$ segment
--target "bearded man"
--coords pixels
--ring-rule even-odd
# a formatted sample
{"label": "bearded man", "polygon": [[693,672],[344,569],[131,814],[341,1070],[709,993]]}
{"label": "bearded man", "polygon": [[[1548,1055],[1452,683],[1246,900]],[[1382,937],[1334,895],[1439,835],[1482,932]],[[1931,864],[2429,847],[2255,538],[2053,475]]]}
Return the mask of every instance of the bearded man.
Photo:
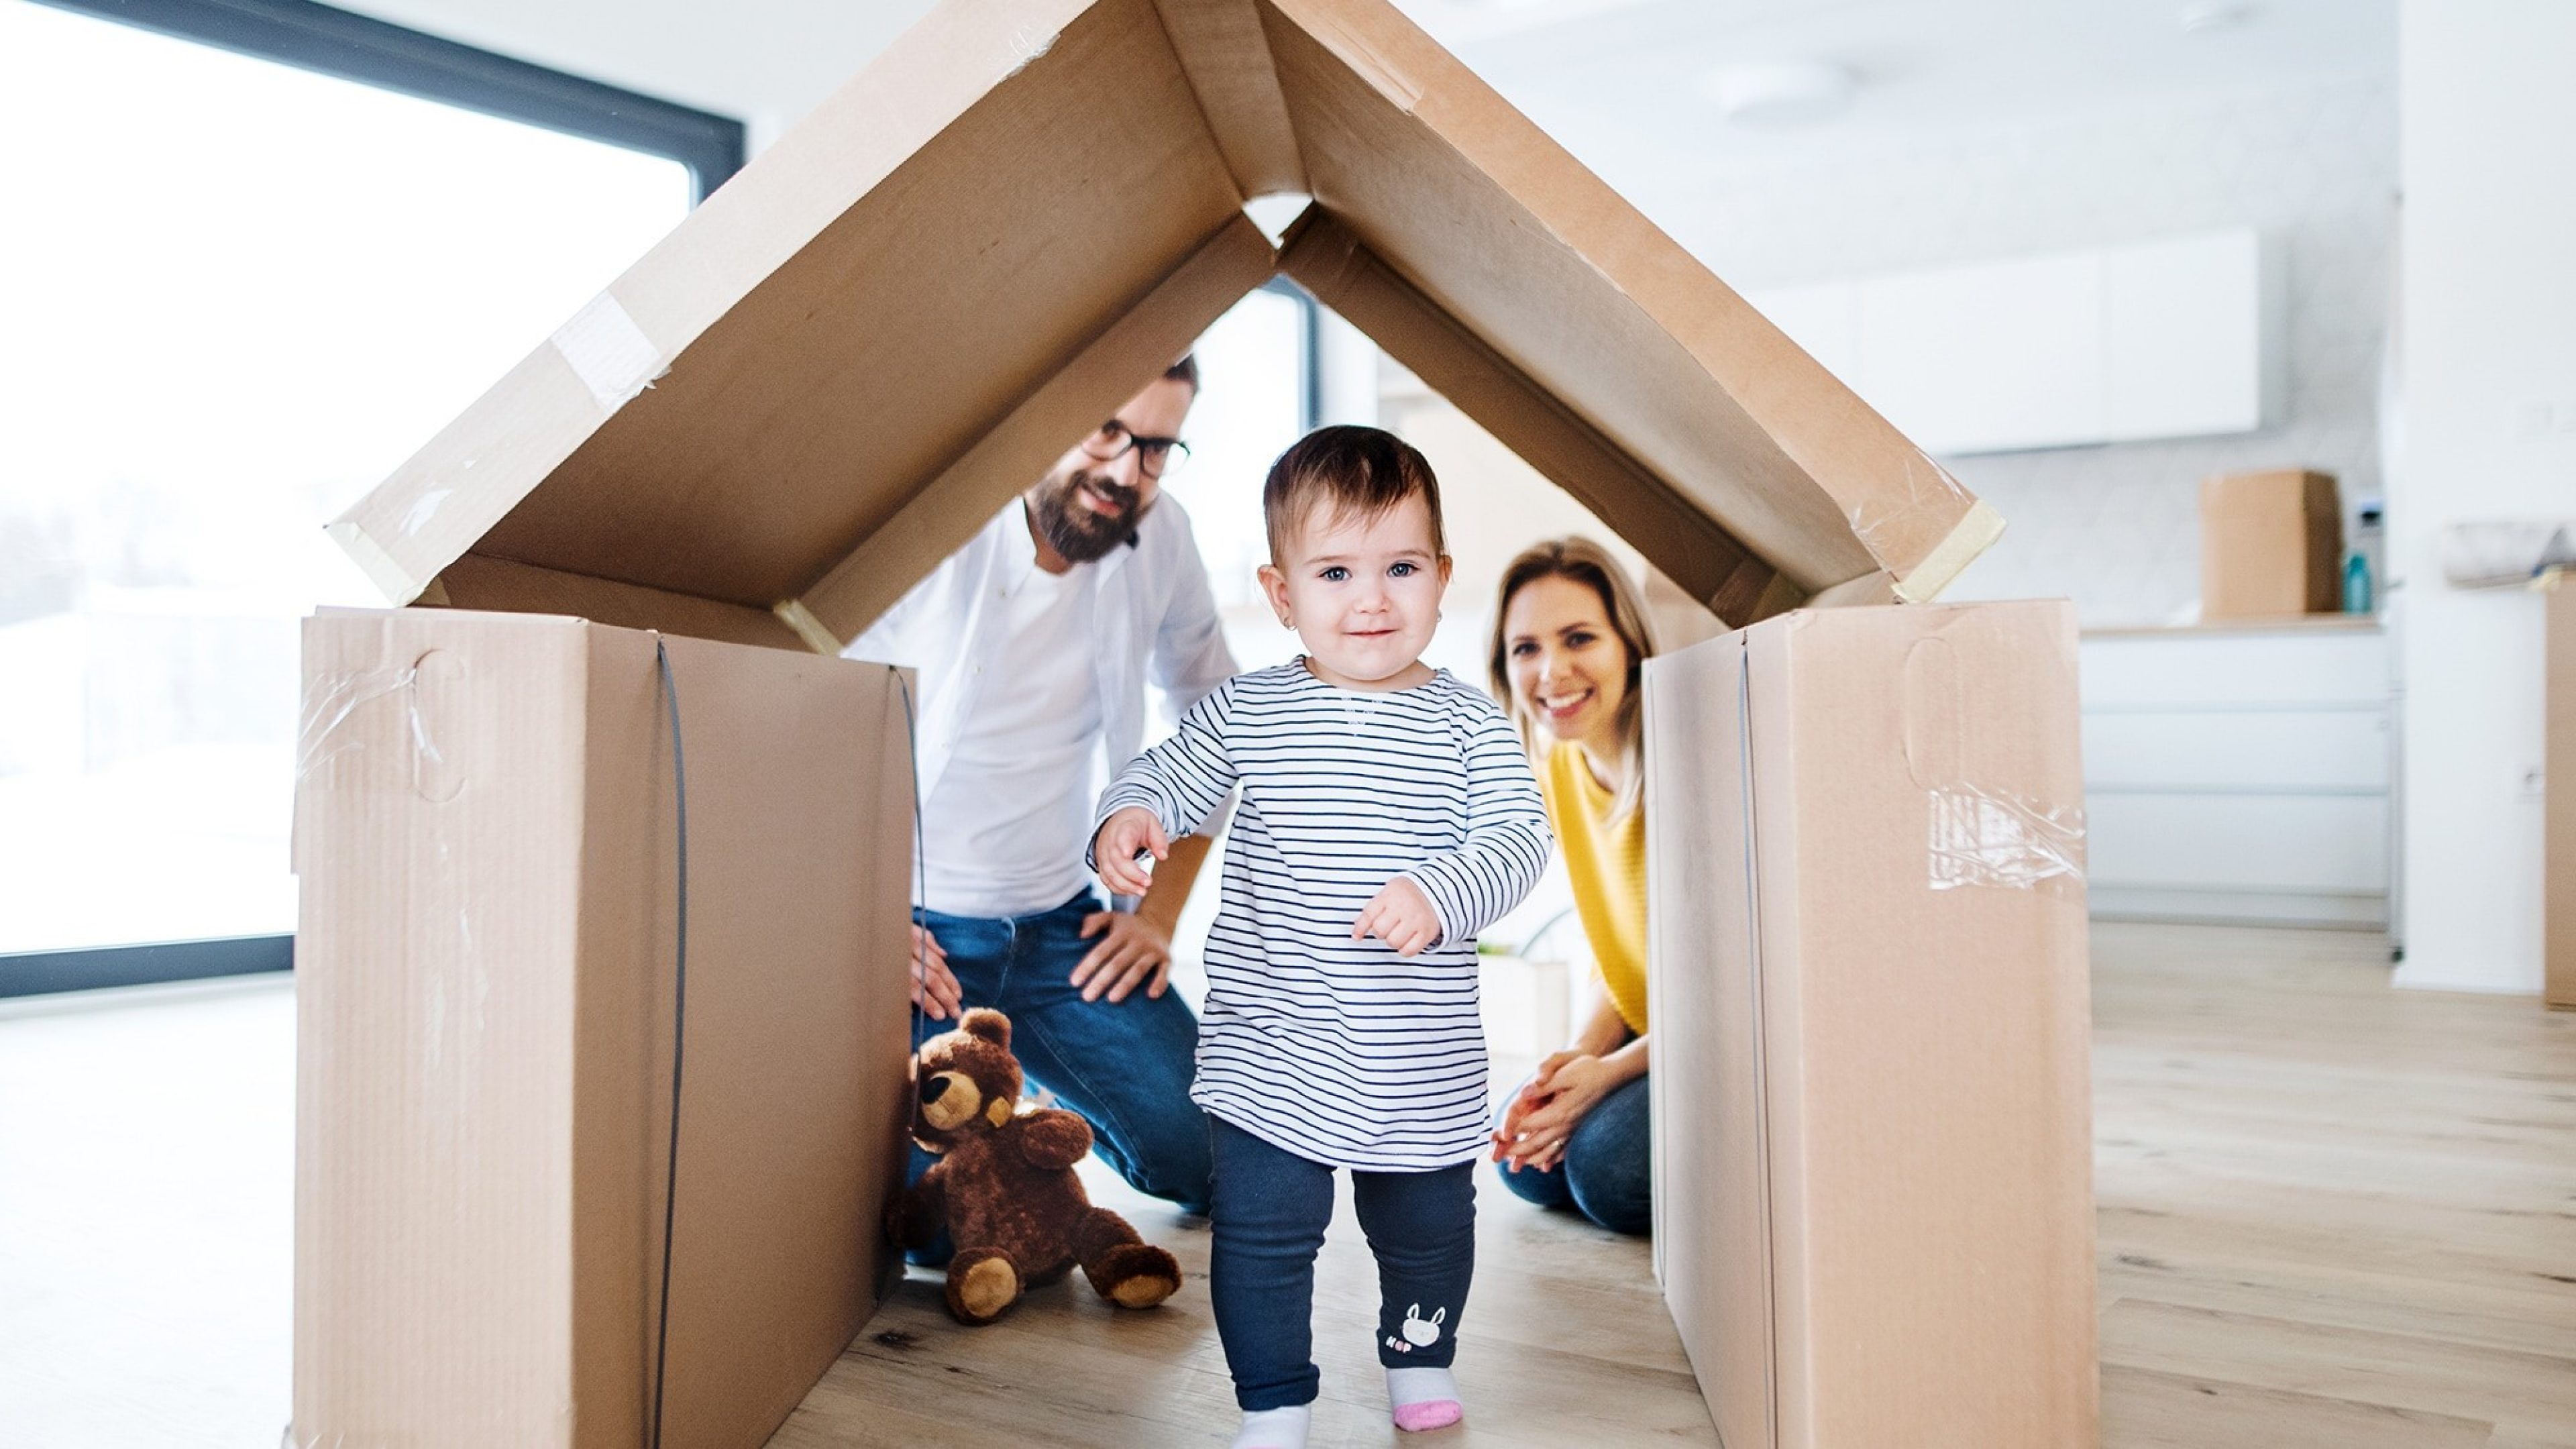
{"label": "bearded man", "polygon": [[[1204,1118],[1189,1099],[1198,1025],[1186,1003],[1166,989],[1172,930],[1206,851],[1206,831],[1174,842],[1141,903],[1102,902],[1083,863],[1093,805],[1108,776],[1143,747],[1146,684],[1156,685],[1173,720],[1236,671],[1185,512],[1159,493],[1161,480],[1187,453],[1178,433],[1199,388],[1195,361],[1187,356],[1129,401],[844,652],[846,656],[918,669],[917,767],[924,839],[914,935],[915,1043],[969,1006],[997,1007],[1014,1021],[1013,1047],[1028,1077],[1092,1123],[1098,1153],[1137,1189],[1202,1214],[1209,1199],[1210,1154]],[[930,1160],[915,1147],[913,1177]]]}

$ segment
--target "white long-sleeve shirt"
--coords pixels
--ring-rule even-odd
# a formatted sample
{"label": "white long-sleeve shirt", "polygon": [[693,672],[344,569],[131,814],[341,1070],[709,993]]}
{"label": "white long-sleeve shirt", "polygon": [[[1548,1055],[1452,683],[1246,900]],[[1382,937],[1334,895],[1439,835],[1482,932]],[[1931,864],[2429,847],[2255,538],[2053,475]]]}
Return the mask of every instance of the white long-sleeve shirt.
{"label": "white long-sleeve shirt", "polygon": [[[1141,748],[1146,728],[1146,685],[1154,685],[1177,716],[1236,670],[1185,510],[1166,494],[1140,520],[1131,540],[1060,580],[1036,578],[1035,547],[1021,499],[1015,497],[976,535],[843,651],[844,657],[913,667],[919,675],[917,779],[926,815],[928,907],[967,916],[1017,916],[1058,906],[1084,883],[1085,820],[1101,779]],[[1025,644],[1032,587],[1081,614],[1044,647],[1073,649],[1060,668],[1034,671],[1013,664]],[[1063,726],[1032,751],[1033,720]],[[1201,817],[1184,828],[1211,830],[1215,821]]]}
{"label": "white long-sleeve shirt", "polygon": [[[1412,690],[1351,692],[1323,683],[1300,661],[1234,677],[1187,713],[1175,735],[1129,764],[1101,799],[1099,817],[1143,805],[1173,834],[1196,822],[1231,790],[1240,791],[1224,863],[1221,903],[1204,952],[1207,979],[1193,1100],[1227,1122],[1312,1161],[1367,1170],[1432,1170],[1476,1157],[1486,1145],[1487,1062],[1477,1003],[1476,934],[1516,904],[1538,880],[1550,853],[1549,830],[1521,742],[1493,702],[1444,671]],[[1411,878],[1433,905],[1442,928],[1435,943],[1408,960],[1377,939],[1351,940],[1352,925],[1368,901],[1397,874]]]}

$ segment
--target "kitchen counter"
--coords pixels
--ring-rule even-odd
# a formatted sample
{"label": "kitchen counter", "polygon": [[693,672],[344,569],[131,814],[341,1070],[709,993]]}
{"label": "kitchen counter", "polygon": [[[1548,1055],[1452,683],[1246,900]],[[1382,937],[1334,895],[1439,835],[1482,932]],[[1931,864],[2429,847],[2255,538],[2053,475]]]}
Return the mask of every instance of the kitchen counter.
{"label": "kitchen counter", "polygon": [[2142,638],[2228,634],[2300,634],[2351,632],[2375,633],[2381,630],[2384,622],[2380,615],[2317,614],[2282,618],[2207,621],[2185,625],[2128,625],[2081,629],[2080,636],[2085,639]]}

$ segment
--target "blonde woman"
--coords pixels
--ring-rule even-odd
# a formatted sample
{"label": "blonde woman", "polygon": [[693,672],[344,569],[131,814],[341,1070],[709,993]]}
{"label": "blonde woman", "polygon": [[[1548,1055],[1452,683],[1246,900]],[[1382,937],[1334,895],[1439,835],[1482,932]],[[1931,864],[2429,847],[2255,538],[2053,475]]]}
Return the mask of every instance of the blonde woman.
{"label": "blonde woman", "polygon": [[1510,1192],[1547,1207],[1573,1207],[1604,1228],[1642,1235],[1651,1225],[1640,667],[1653,648],[1640,601],[1618,564],[1596,543],[1571,536],[1536,545],[1516,557],[1502,576],[1490,660],[1492,683],[1530,751],[1546,811],[1569,870],[1579,917],[1598,967],[1595,998],[1568,1048],[1548,1057],[1497,1114],[1493,1153]]}

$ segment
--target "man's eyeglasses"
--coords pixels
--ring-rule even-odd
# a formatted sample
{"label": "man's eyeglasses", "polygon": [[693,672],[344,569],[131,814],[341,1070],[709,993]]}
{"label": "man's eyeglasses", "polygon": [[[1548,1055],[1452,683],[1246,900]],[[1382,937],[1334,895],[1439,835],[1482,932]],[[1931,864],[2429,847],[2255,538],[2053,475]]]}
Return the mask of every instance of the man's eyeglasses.
{"label": "man's eyeglasses", "polygon": [[1112,462],[1132,450],[1137,454],[1140,471],[1146,476],[1160,478],[1181,470],[1190,456],[1188,445],[1177,437],[1152,437],[1135,435],[1122,423],[1114,419],[1105,423],[1080,446],[1087,455],[1100,462]]}

